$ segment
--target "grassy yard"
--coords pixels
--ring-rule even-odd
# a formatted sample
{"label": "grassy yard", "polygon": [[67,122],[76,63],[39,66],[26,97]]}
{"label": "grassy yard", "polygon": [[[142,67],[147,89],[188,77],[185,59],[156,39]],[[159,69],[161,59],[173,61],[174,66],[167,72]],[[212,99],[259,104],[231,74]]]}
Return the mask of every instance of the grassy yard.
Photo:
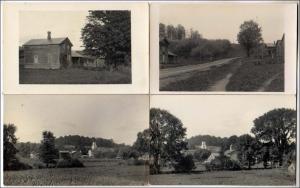
{"label": "grassy yard", "polygon": [[24,185],[22,186],[54,185],[58,186],[59,185],[144,185],[148,181],[147,178],[148,168],[143,165],[138,166],[132,165],[128,165],[126,161],[118,160],[83,160],[85,168],[61,168],[41,169],[37,169],[17,171],[5,171],[3,176],[5,185]]}
{"label": "grassy yard", "polygon": [[223,79],[228,73],[233,72],[236,70],[239,65],[239,60],[237,59],[235,60],[231,60],[236,62],[234,62],[217,67],[212,67],[211,69],[204,71],[197,71],[187,74],[191,75],[186,79],[179,80],[171,83],[165,86],[160,88],[160,91],[207,91],[209,87],[217,81]]}
{"label": "grassy yard", "polygon": [[153,185],[270,185],[296,185],[295,177],[287,175],[287,169],[251,169],[253,170],[231,171],[223,171],[203,172],[187,174],[170,174],[150,175],[149,182]]}
{"label": "grassy yard", "polygon": [[245,58],[242,64],[236,72],[231,78],[226,88],[227,91],[256,91],[260,89],[262,85],[270,79],[276,74],[280,75],[268,85],[264,89],[264,91],[270,91],[277,92],[284,91],[284,64],[278,64],[270,63],[271,61],[267,59],[260,63],[257,63],[257,60],[253,59]]}
{"label": "grassy yard", "polygon": [[131,71],[129,67],[123,67],[119,69],[114,71],[109,71],[104,69],[100,70],[91,70],[75,68],[63,69],[54,70],[40,69],[20,69],[19,80],[19,84],[131,84]]}

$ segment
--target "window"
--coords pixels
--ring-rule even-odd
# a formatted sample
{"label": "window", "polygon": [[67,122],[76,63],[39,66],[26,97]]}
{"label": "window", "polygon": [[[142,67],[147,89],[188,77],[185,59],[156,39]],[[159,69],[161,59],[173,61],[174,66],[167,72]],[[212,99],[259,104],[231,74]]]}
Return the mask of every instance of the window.
{"label": "window", "polygon": [[38,61],[38,55],[34,55],[34,64],[40,63]]}

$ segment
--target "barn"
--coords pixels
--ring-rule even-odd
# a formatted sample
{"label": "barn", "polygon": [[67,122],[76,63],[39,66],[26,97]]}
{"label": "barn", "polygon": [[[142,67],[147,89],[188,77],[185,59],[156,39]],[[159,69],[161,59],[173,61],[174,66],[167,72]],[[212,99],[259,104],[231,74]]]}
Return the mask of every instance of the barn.
{"label": "barn", "polygon": [[177,61],[177,55],[172,52],[167,48],[169,48],[169,44],[170,44],[168,40],[165,38],[161,40],[160,39],[159,46],[159,54],[160,62],[161,64],[176,63]]}
{"label": "barn", "polygon": [[32,39],[27,42],[23,45],[23,61],[21,66],[25,68],[38,69],[55,69],[66,68],[72,65],[72,59],[71,52],[72,44],[68,37],[58,38],[52,38],[49,30],[46,37],[48,38],[42,39]]}

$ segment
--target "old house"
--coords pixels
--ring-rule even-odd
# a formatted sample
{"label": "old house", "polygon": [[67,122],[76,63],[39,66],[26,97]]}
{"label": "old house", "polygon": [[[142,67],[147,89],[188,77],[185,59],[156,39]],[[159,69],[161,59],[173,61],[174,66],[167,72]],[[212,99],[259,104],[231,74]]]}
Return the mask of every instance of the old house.
{"label": "old house", "polygon": [[160,62],[161,64],[176,63],[177,61],[177,55],[168,50],[169,45],[169,41],[165,38],[161,40],[160,39],[159,46],[159,54]]}
{"label": "old house", "polygon": [[24,60],[22,65],[24,68],[41,69],[55,69],[66,68],[72,65],[71,50],[72,44],[70,40],[66,37],[62,38],[52,38],[50,30],[48,32],[47,38],[43,39],[32,39],[27,42],[23,45]]}
{"label": "old house", "polygon": [[285,53],[284,50],[285,36],[284,33],[281,39],[282,40],[277,40],[275,47],[276,47],[276,54],[277,62],[280,63],[284,63],[284,57]]}

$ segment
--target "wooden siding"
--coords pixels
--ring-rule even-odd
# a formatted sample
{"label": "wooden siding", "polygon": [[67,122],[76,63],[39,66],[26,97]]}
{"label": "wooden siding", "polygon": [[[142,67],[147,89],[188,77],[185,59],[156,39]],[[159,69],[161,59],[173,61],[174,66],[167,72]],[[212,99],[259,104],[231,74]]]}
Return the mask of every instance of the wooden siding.
{"label": "wooden siding", "polygon": [[[28,68],[47,69],[59,69],[61,65],[60,64],[60,49],[59,45],[46,45],[42,46],[24,46],[24,68]],[[34,57],[37,56],[38,61],[36,64],[34,61]]]}

